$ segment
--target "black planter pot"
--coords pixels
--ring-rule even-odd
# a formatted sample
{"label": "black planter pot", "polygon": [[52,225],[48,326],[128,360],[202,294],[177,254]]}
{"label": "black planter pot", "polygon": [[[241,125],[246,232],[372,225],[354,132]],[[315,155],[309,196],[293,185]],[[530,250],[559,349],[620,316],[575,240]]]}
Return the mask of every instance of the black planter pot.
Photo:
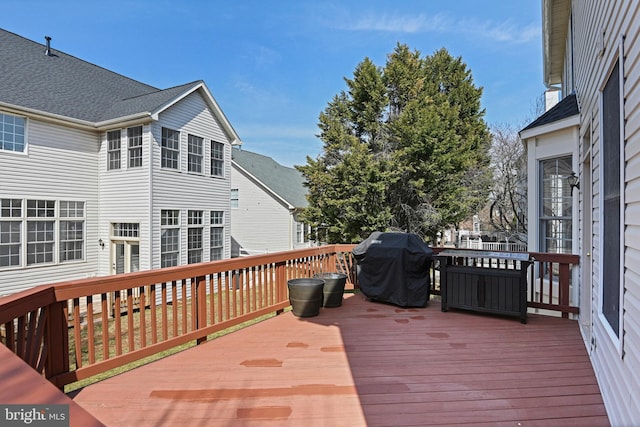
{"label": "black planter pot", "polygon": [[323,296],[324,280],[316,278],[300,278],[288,280],[289,299],[292,307],[293,314],[298,317],[310,317],[318,315],[323,301]]}
{"label": "black planter pot", "polygon": [[323,297],[323,307],[330,308],[340,307],[342,304],[344,290],[347,278],[347,275],[340,273],[320,273],[313,276],[324,280]]}

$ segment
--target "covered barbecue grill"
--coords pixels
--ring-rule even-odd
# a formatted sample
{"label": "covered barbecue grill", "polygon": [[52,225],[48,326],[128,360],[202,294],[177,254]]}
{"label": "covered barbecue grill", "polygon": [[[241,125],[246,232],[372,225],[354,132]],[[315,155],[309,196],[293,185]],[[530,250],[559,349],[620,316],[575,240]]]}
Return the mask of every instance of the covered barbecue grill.
{"label": "covered barbecue grill", "polygon": [[352,252],[357,262],[359,287],[363,294],[369,298],[376,301],[391,303],[401,307],[424,307],[428,303],[430,295],[430,268],[433,252],[419,236],[412,233],[390,232],[374,232],[369,237],[354,248]]}

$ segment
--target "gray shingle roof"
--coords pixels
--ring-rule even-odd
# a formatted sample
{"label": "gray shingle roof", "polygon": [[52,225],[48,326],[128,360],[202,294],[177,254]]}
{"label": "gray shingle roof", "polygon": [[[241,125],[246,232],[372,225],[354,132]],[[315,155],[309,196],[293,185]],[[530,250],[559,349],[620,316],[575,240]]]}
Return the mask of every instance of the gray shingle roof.
{"label": "gray shingle roof", "polygon": [[524,128],[522,131],[530,129],[561,120],[579,114],[579,110],[576,95],[574,94],[570,94],[564,98],[557,104]]}
{"label": "gray shingle roof", "polygon": [[52,56],[45,55],[46,46],[4,30],[0,29],[0,102],[43,112],[95,123],[127,116],[138,113],[153,112],[187,89],[202,82],[196,82],[164,90],[153,87],[79,59],[55,49],[55,39],[52,44]]}
{"label": "gray shingle roof", "polygon": [[293,206],[297,208],[306,207],[308,204],[306,197],[307,191],[304,185],[305,180],[302,174],[298,170],[281,165],[271,158],[260,154],[238,149],[232,149],[232,156],[233,162],[251,174],[272,191]]}

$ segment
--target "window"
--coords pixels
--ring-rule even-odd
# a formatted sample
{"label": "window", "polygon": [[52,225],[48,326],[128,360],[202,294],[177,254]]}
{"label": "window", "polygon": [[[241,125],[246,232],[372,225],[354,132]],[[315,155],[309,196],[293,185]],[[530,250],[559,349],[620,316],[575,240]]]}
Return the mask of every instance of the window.
{"label": "window", "polygon": [[203,138],[198,137],[193,135],[188,135],[188,172],[202,173],[203,153]]}
{"label": "window", "polygon": [[25,118],[6,114],[0,112],[0,150],[4,150],[18,152],[24,152],[25,148]]}
{"label": "window", "polygon": [[139,223],[112,223],[112,236],[120,238],[139,238]]}
{"label": "window", "polygon": [[210,244],[210,260],[219,260],[223,258],[224,240],[224,211],[211,211]]}
{"label": "window", "polygon": [[179,169],[179,132],[177,131],[166,128],[162,128],[161,155],[161,166],[164,168]]}
{"label": "window", "polygon": [[27,265],[50,263],[54,263],[55,231],[55,201],[49,200],[27,200]]}
{"label": "window", "polygon": [[230,192],[231,193],[230,198],[230,207],[233,208],[239,208],[239,189],[231,189]]}
{"label": "window", "polygon": [[301,244],[299,243],[304,243],[304,223],[298,222],[296,222],[296,243]]}
{"label": "window", "polygon": [[135,126],[127,129],[128,151],[128,168],[142,167],[142,126]]}
{"label": "window", "polygon": [[188,213],[188,240],[187,244],[188,248],[188,264],[202,262],[203,248],[203,211],[189,210]]}
{"label": "window", "polygon": [[59,236],[60,240],[60,262],[76,260],[82,260],[84,257],[84,202],[64,201],[60,201],[60,208]]}
{"label": "window", "polygon": [[211,176],[224,176],[224,144],[218,142],[212,141],[211,154]]}
{"label": "window", "polygon": [[0,203],[0,267],[21,266],[21,261],[22,241],[21,237],[22,223],[22,200],[18,199],[2,199]]}
{"label": "window", "polygon": [[9,199],[0,199],[0,267],[21,267],[42,264],[51,264],[82,260],[84,259],[85,238],[85,202],[77,201],[35,200]]}
{"label": "window", "polygon": [[572,249],[572,194],[567,178],[572,172],[572,156],[545,160],[540,162],[540,175],[541,179],[540,188],[541,203],[540,222],[540,252],[571,253]]}
{"label": "window", "polygon": [[179,219],[179,210],[161,210],[161,267],[177,266],[179,259],[180,236]]}
{"label": "window", "polygon": [[121,133],[120,129],[115,131],[110,131],[107,133],[108,151],[108,170],[113,170],[121,168]]}
{"label": "window", "polygon": [[620,287],[622,263],[622,228],[624,223],[622,219],[622,171],[621,167],[622,155],[621,146],[622,142],[620,100],[620,66],[617,62],[602,92],[602,157],[601,164],[602,188],[602,282],[603,291],[602,302],[602,313],[618,337],[620,333]]}

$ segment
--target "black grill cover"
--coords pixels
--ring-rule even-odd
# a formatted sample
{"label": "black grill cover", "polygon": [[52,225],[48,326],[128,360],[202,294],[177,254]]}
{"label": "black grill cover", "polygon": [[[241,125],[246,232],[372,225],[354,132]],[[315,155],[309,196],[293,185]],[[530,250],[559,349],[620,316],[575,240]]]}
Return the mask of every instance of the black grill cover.
{"label": "black grill cover", "polygon": [[374,232],[365,240],[356,246],[352,251],[358,266],[358,283],[363,294],[372,300],[390,303],[403,307],[423,307],[427,305],[430,295],[430,277],[429,272],[433,252],[419,236],[411,233],[389,232]]}

